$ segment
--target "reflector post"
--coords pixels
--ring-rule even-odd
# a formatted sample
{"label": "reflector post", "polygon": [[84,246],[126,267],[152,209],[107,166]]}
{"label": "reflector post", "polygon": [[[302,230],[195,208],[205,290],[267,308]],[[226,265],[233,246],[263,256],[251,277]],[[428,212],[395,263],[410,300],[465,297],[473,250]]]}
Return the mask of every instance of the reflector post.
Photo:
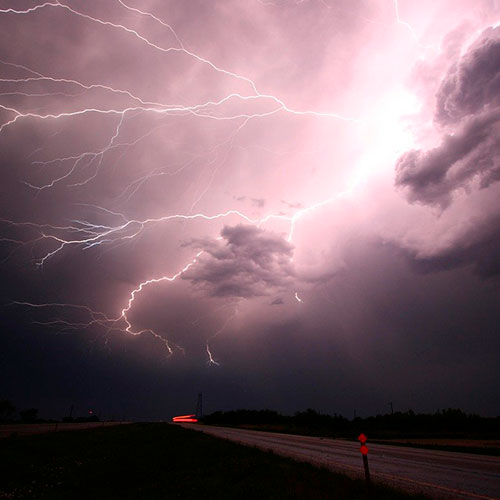
{"label": "reflector post", "polygon": [[365,474],[365,478],[367,483],[370,483],[370,476],[367,455],[368,457],[368,447],[366,446],[367,438],[362,432],[358,437],[358,440],[361,444],[360,451],[362,455],[363,462]]}

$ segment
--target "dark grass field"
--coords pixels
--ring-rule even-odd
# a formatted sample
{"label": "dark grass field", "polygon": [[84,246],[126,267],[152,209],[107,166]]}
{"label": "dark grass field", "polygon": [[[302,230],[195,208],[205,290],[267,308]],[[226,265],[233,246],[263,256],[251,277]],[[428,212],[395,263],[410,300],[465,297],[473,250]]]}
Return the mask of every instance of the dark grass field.
{"label": "dark grass field", "polygon": [[460,439],[450,439],[448,440],[436,438],[436,443],[432,444],[432,439],[429,439],[430,443],[422,443],[417,439],[410,439],[406,442],[395,440],[371,440],[372,443],[387,444],[387,445],[425,449],[474,454],[494,456],[500,456],[500,448],[498,445],[498,440],[495,440],[495,444],[493,445],[484,444],[484,440],[477,440],[478,444],[477,446],[472,445],[469,441],[466,445],[462,444]]}
{"label": "dark grass field", "polygon": [[409,496],[382,486],[377,486],[368,491],[364,482],[255,449],[225,441],[194,431],[167,424],[131,424],[131,425],[7,438],[0,440],[0,498],[81,499],[265,499],[354,499],[393,500],[426,499],[422,496]]}

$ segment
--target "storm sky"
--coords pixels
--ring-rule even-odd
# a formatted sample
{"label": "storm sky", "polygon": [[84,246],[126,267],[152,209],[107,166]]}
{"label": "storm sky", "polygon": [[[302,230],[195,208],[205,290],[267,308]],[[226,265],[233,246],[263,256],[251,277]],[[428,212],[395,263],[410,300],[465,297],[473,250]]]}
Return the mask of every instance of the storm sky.
{"label": "storm sky", "polygon": [[63,416],[72,403],[80,415],[91,408],[103,415],[161,419],[194,410],[197,393],[203,391],[206,411],[266,407],[289,413],[311,407],[323,412],[365,416],[395,410],[420,412],[455,407],[485,415],[500,415],[498,391],[500,384],[500,4],[495,0],[213,0],[156,0],[48,1],[0,0],[0,398],[11,399],[17,407],[39,407],[42,416]]}

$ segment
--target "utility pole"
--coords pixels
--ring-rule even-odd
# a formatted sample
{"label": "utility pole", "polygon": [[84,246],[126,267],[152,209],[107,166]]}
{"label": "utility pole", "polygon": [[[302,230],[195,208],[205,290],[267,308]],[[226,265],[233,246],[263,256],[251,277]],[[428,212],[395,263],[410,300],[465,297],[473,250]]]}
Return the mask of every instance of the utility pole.
{"label": "utility pole", "polygon": [[390,406],[391,410],[391,414],[395,413],[393,411],[393,404],[394,403],[390,402],[387,404]]}
{"label": "utility pole", "polygon": [[370,477],[367,454],[368,456],[368,448],[366,445],[367,438],[362,432],[358,438],[358,440],[361,444],[360,453],[361,451],[364,468],[366,482],[369,486],[370,482]]}
{"label": "utility pole", "polygon": [[201,391],[198,395],[197,405],[196,410],[196,417],[199,419],[203,417],[202,398],[202,394]]}

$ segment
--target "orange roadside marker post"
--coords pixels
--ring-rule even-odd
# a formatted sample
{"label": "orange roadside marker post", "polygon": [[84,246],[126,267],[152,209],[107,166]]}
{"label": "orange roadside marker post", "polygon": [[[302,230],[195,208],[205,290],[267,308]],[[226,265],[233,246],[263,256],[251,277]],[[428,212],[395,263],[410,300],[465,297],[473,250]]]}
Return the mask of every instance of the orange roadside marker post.
{"label": "orange roadside marker post", "polygon": [[367,483],[370,483],[370,477],[367,454],[368,456],[368,448],[366,445],[367,438],[363,433],[358,436],[358,440],[361,444],[360,451],[362,455],[365,474],[365,478]]}

